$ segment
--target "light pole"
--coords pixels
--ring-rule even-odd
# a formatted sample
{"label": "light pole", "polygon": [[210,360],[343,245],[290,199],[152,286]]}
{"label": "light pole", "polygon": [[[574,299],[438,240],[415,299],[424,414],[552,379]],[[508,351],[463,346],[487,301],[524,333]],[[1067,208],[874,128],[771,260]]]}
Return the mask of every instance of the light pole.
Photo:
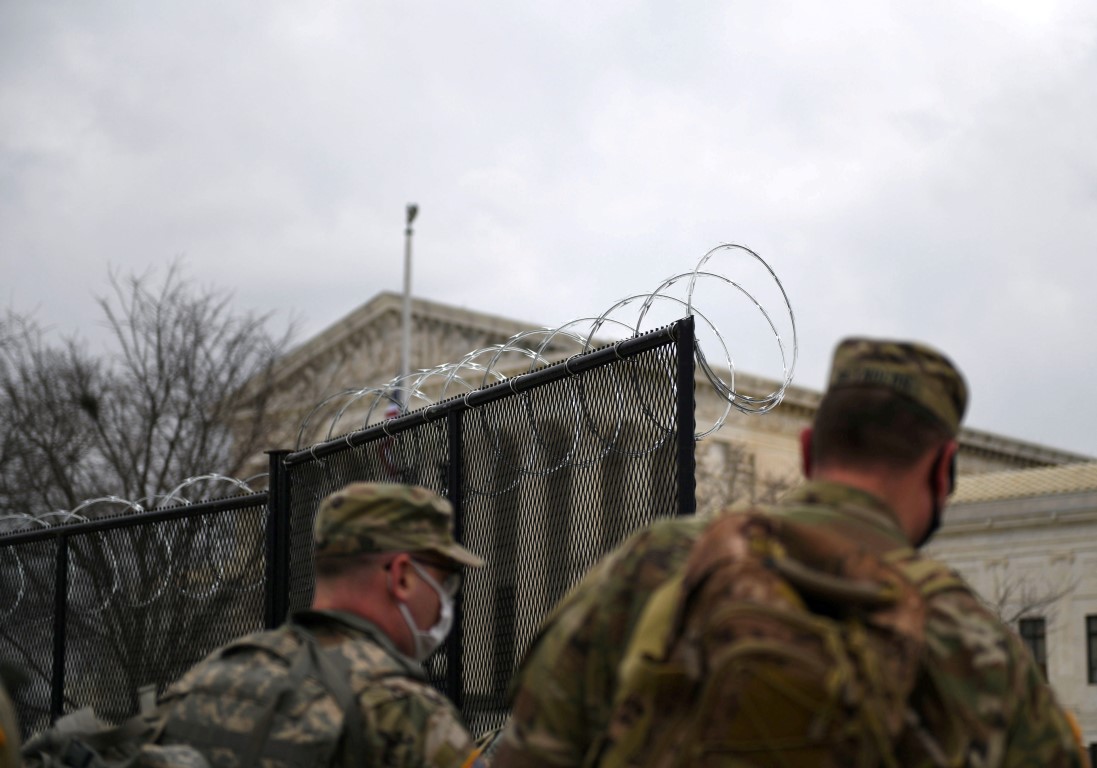
{"label": "light pole", "polygon": [[402,346],[401,369],[401,380],[405,379],[410,371],[411,304],[411,247],[413,230],[412,225],[418,212],[418,206],[413,203],[408,203],[406,207],[404,282],[402,318]]}

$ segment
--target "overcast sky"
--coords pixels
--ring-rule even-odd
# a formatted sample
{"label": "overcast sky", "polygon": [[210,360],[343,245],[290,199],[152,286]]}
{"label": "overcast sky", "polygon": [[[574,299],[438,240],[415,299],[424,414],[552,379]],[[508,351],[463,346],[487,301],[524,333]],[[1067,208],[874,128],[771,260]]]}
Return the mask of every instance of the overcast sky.
{"label": "overcast sky", "polygon": [[[414,294],[546,326],[600,313],[620,299],[655,288],[723,241],[754,248],[776,272],[793,306],[800,337],[795,383],[820,389],[835,341],[849,334],[912,336],[941,347],[962,366],[974,391],[968,426],[1097,456],[1094,337],[1097,320],[1097,5],[1090,0],[866,2],[377,2],[0,0],[0,302],[62,330],[95,331],[94,293],[105,293],[108,266],[139,270],[181,257],[190,276],[231,287],[241,307],[300,318],[302,341],[383,290],[402,290],[404,205],[416,201]],[[749,352],[768,332],[757,324],[716,320],[740,368],[780,376]],[[712,279],[700,308],[715,315],[743,298]],[[747,260],[728,259],[714,270],[736,280]]]}

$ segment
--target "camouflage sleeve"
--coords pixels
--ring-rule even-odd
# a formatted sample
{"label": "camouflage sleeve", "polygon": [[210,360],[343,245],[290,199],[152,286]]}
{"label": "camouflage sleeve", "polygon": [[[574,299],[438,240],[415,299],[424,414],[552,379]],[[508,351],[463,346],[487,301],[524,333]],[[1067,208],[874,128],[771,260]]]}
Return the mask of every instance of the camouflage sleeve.
{"label": "camouflage sleeve", "polygon": [[926,757],[912,765],[1040,766],[1046,768],[1081,766],[1082,755],[1067,718],[1020,639],[966,589],[955,589],[931,598],[927,624],[927,654],[924,678],[913,698],[915,726],[908,734],[914,741],[905,747]]}
{"label": "camouflage sleeve", "polygon": [[1013,721],[1007,735],[1005,766],[1082,767],[1088,759],[1084,754],[1084,748],[1073,728],[1068,716],[1058,703],[1052,689],[1047,683],[1019,638],[1010,631],[1012,651],[1015,661],[1014,689],[1017,706]]}
{"label": "camouflage sleeve", "polygon": [[393,677],[382,680],[361,694],[359,701],[368,727],[375,732],[370,735],[381,744],[383,759],[375,764],[382,768],[459,768],[465,764],[476,747],[452,703],[431,686],[409,678]]}
{"label": "camouflage sleeve", "polygon": [[690,519],[662,521],[639,533],[594,568],[547,619],[524,660],[514,690],[511,718],[501,739],[503,743],[493,765],[497,768],[509,766],[578,766],[598,740],[610,714],[619,656],[649,593],[682,564],[695,537],[706,521]]}

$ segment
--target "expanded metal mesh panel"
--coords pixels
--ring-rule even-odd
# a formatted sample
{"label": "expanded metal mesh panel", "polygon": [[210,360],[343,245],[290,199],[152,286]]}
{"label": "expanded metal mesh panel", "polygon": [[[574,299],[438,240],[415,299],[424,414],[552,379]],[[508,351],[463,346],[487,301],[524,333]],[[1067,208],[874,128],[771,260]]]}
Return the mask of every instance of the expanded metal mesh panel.
{"label": "expanded metal mesh panel", "polygon": [[[260,495],[203,505],[204,513],[164,520],[159,513],[124,516],[101,524],[67,526],[39,544],[7,546],[0,538],[0,560],[5,584],[19,583],[20,573],[35,575],[12,619],[4,619],[4,646],[0,654],[31,674],[31,684],[19,697],[20,716],[27,732],[42,728],[49,723],[55,627],[63,626],[64,679],[63,711],[90,706],[107,720],[119,721],[137,712],[136,690],[144,684],[156,684],[159,693],[191,665],[218,646],[240,635],[262,629],[266,596],[266,496]],[[67,609],[63,617],[54,614],[57,551],[63,535],[67,541]],[[17,557],[22,570],[12,564]]]}
{"label": "expanded metal mesh panel", "polygon": [[0,661],[25,673],[28,682],[21,690],[12,691],[24,736],[49,724],[54,638],[55,575],[59,542],[54,539],[0,547],[0,639]]}
{"label": "expanded metal mesh panel", "polygon": [[[291,456],[286,465],[291,503],[289,610],[307,608],[314,588],[311,535],[315,512],[324,497],[352,481],[417,482],[455,501],[459,539],[488,562],[485,568],[469,572],[454,633],[443,647],[425,664],[431,682],[457,702],[474,734],[502,725],[506,715],[506,691],[517,665],[546,613],[602,555],[654,518],[682,513],[679,480],[678,350],[673,332],[651,333],[628,357],[616,356],[616,348],[590,354],[590,364],[571,363],[531,375],[517,390],[512,383],[499,385],[473,406],[466,399],[450,400],[405,429],[370,428]],[[685,386],[693,386],[691,368]]]}
{"label": "expanded metal mesh panel", "polygon": [[71,570],[66,675],[73,683],[66,687],[66,698],[75,709],[92,703],[104,715],[114,720],[136,712],[135,690],[143,684],[156,683],[159,691],[212,649],[236,637],[262,628],[264,611],[265,543],[265,507],[222,512],[77,537],[70,542]]}
{"label": "expanded metal mesh panel", "polygon": [[303,610],[311,603],[314,584],[312,561],[312,528],[317,508],[324,497],[355,481],[398,482],[422,485],[443,495],[448,495],[446,480],[448,456],[448,431],[445,420],[429,423],[392,436],[382,435],[379,439],[362,445],[350,446],[331,454],[288,467],[291,503],[289,611]]}
{"label": "expanded metal mesh panel", "polygon": [[469,575],[463,601],[463,710],[471,729],[478,733],[502,725],[506,715],[506,694],[514,671],[546,613],[602,555],[653,518],[678,514],[677,447],[674,346],[666,346],[488,404],[465,415],[463,435],[463,530],[466,546],[486,557],[487,567]]}

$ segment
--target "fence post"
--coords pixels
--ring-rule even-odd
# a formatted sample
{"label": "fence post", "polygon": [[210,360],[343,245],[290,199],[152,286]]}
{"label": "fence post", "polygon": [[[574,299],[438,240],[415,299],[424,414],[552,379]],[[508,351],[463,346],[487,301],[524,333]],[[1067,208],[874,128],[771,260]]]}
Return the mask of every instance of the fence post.
{"label": "fence post", "polygon": [[267,590],[264,621],[267,629],[275,628],[284,622],[288,611],[289,594],[290,510],[289,473],[285,470],[284,459],[291,452],[287,450],[272,450],[267,452],[269,459],[268,511],[266,528],[267,538]]}
{"label": "fence post", "polygon": [[675,329],[677,340],[676,349],[677,375],[676,379],[678,444],[677,448],[678,490],[678,516],[692,516],[696,511],[695,440],[696,423],[695,412],[695,350],[694,319],[692,315],[678,321]]}
{"label": "fence post", "polygon": [[55,572],[54,615],[53,660],[50,712],[51,723],[56,721],[63,713],[64,700],[66,640],[68,577],[68,536],[63,534],[58,539],[57,556]]}
{"label": "fence post", "polygon": [[[454,511],[454,537],[459,543],[463,543],[463,521],[462,464],[463,420],[461,411],[451,411],[447,418],[448,434],[448,466],[446,479],[448,495]],[[448,695],[459,710],[463,707],[463,607],[464,594],[460,592],[454,602],[454,628],[450,636],[452,641],[447,644],[446,685]]]}

